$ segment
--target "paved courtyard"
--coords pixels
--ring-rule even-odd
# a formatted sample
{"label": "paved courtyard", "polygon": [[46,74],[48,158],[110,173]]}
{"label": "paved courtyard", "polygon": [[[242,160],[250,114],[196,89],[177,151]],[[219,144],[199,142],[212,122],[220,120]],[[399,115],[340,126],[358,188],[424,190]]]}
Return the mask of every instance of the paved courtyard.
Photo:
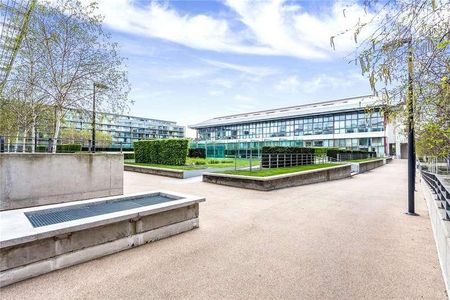
{"label": "paved courtyard", "polygon": [[404,214],[406,202],[406,161],[395,160],[391,164],[348,179],[268,192],[259,192],[203,183],[194,178],[183,180],[125,172],[125,192],[129,193],[160,189],[165,189],[205,196],[207,200],[200,208],[200,228],[193,231],[19,283],[1,290],[1,299],[136,298],[196,298],[200,299],[247,298],[283,298],[287,299],[312,298],[316,299],[405,298],[447,299],[438,260],[430,223],[423,198],[418,193],[416,205],[420,217],[411,217]]}

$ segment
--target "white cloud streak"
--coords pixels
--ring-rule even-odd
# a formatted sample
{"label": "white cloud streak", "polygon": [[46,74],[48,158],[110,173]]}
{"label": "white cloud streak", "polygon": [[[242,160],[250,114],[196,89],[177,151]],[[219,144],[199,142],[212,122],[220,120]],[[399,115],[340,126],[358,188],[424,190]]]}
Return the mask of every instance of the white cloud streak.
{"label": "white cloud streak", "polygon": [[[344,5],[337,1],[331,8],[316,15],[307,12],[299,5],[290,4],[283,0],[261,1],[228,0],[224,3],[236,14],[236,18],[230,19],[202,14],[183,14],[168,6],[153,2],[146,6],[137,6],[130,0],[99,0],[100,11],[105,17],[105,23],[116,30],[146,36],[162,39],[197,49],[231,53],[288,56],[310,59],[325,59],[331,56],[332,52],[329,41],[331,36],[356,24],[360,17],[362,22],[372,16],[365,14],[363,8],[357,4],[345,6],[346,17],[342,13]],[[351,50],[355,45],[350,34],[336,40],[337,51],[341,52]],[[230,26],[237,23],[243,26]]]}

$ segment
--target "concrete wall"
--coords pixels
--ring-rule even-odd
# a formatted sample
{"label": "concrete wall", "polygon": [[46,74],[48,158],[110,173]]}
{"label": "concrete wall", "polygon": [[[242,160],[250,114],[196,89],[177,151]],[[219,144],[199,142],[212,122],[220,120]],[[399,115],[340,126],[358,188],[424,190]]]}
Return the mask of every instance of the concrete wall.
{"label": "concrete wall", "polygon": [[357,163],[359,164],[359,168],[358,173],[363,173],[373,169],[384,165],[385,164],[384,159],[380,159],[376,160]]}
{"label": "concrete wall", "polygon": [[0,210],[6,210],[86,199],[100,197],[119,195],[123,194],[123,154],[100,153],[92,154],[56,154],[6,153],[0,155]]}
{"label": "concrete wall", "polygon": [[154,175],[169,177],[183,179],[184,177],[184,171],[180,170],[173,170],[161,168],[132,165],[124,165],[124,170],[127,171],[135,172]]}
{"label": "concrete wall", "polygon": [[266,177],[243,176],[217,173],[203,173],[203,182],[218,184],[242,188],[266,191],[315,183],[345,178],[351,176],[351,165],[346,165],[320,169],[300,172]]}
{"label": "concrete wall", "polygon": [[428,207],[430,219],[432,226],[442,272],[444,281],[447,291],[450,291],[450,222],[444,220],[445,215],[443,209],[438,207],[438,203],[435,199],[435,195],[431,191],[423,179],[421,179],[421,188]]}

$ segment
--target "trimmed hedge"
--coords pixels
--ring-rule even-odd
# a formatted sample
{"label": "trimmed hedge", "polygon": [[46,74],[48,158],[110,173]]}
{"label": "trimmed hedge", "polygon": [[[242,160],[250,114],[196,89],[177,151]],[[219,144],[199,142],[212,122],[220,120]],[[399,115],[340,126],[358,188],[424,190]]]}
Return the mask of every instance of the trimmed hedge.
{"label": "trimmed hedge", "polygon": [[58,144],[57,147],[57,153],[72,153],[79,152],[82,150],[82,146],[79,144]]}
{"label": "trimmed hedge", "polygon": [[146,140],[138,141],[134,142],[135,162],[138,163],[160,164],[167,165],[186,165],[186,158],[188,153],[189,139],[162,139],[160,140]]}
{"label": "trimmed hedge", "polygon": [[188,157],[195,158],[206,158],[206,152],[204,148],[190,148],[188,153]]}

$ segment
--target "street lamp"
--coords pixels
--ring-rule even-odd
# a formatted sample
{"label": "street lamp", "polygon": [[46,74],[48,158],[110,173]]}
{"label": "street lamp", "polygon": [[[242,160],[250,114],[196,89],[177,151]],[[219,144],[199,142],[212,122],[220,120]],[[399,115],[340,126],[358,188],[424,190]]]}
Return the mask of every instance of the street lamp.
{"label": "street lamp", "polygon": [[383,46],[388,47],[394,45],[402,45],[407,44],[408,48],[407,60],[408,70],[408,88],[406,104],[408,112],[408,180],[408,210],[406,214],[414,216],[418,216],[415,212],[415,176],[416,168],[415,151],[414,128],[414,111],[413,88],[413,61],[412,42],[412,38],[407,38],[405,39],[399,39],[385,45]]}
{"label": "street lamp", "polygon": [[94,82],[93,85],[93,100],[92,119],[92,137],[91,152],[94,153],[95,153],[95,144],[96,126],[96,98],[95,100],[96,92],[96,88],[105,89],[106,89],[109,87],[104,84]]}

